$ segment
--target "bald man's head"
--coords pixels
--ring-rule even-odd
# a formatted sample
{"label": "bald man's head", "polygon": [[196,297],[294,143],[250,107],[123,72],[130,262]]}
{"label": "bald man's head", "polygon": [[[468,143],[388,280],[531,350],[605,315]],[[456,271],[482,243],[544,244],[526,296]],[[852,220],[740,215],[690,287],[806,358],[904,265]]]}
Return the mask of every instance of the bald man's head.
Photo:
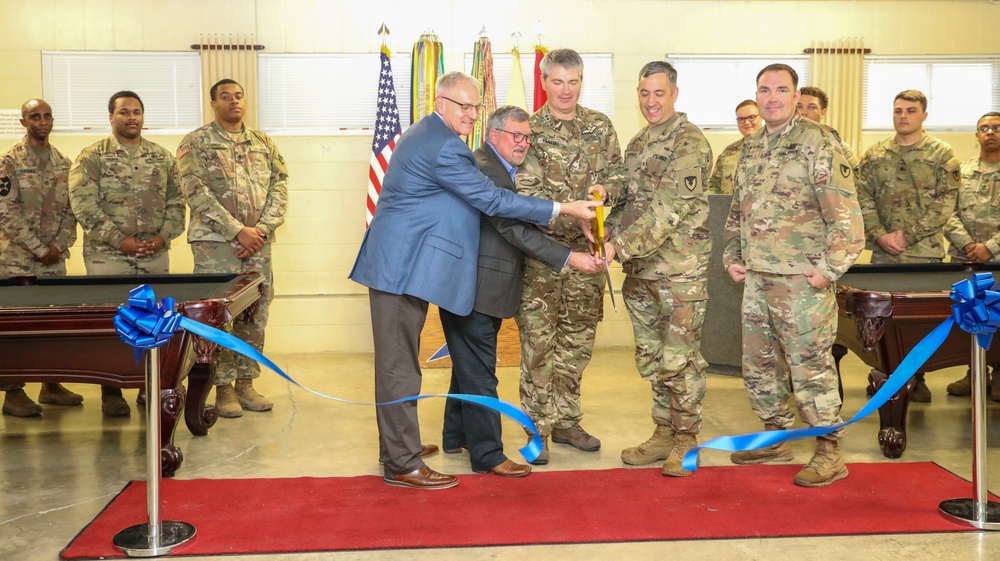
{"label": "bald man's head", "polygon": [[52,110],[48,103],[43,100],[37,99],[33,99],[24,103],[21,110],[22,116],[20,123],[26,128],[26,133],[30,143],[40,148],[46,145],[53,126],[53,121]]}

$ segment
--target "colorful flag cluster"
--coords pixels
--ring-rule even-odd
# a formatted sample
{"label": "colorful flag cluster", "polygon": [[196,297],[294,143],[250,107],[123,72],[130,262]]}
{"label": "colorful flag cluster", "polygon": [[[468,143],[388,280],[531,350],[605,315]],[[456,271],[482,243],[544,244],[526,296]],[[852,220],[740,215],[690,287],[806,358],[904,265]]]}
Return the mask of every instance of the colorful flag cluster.
{"label": "colorful flag cluster", "polygon": [[474,150],[479,147],[484,140],[486,125],[490,115],[496,111],[496,89],[490,40],[483,35],[477,42],[474,48],[473,65],[473,77],[478,81],[482,97],[482,103],[485,109],[479,113],[478,119],[472,132],[467,139],[468,146]]}
{"label": "colorful flag cluster", "polygon": [[372,155],[370,165],[366,215],[366,228],[370,223],[374,214],[381,190],[383,178],[388,166],[391,155],[397,141],[401,134],[401,127],[388,47],[383,46],[381,50],[375,127],[372,148]]}
{"label": "colorful flag cluster", "polygon": [[444,72],[443,46],[435,34],[424,34],[414,45],[412,53],[411,65],[411,115],[410,124],[414,124],[421,118],[434,112],[434,104],[436,81]]}

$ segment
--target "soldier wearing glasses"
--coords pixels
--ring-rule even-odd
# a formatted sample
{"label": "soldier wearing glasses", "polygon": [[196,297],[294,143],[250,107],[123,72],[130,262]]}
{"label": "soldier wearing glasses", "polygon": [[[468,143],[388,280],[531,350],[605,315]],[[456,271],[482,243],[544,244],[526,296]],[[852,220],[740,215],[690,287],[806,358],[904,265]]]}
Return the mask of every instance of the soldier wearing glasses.
{"label": "soldier wearing glasses", "polygon": [[763,122],[760,118],[757,103],[752,100],[748,99],[739,103],[736,107],[736,114],[737,126],[743,137],[725,148],[716,160],[714,170],[708,184],[708,192],[716,194],[729,194],[733,193],[734,175],[739,155],[744,143],[745,139],[758,130],[763,126]]}
{"label": "soldier wearing glasses", "polygon": [[[980,147],[980,154],[964,162],[961,167],[961,179],[955,211],[944,228],[950,244],[949,251],[952,261],[973,262],[996,262],[1000,249],[1000,166],[1000,112],[989,112],[982,116],[977,123],[976,137]],[[965,377],[947,386],[948,395],[971,396],[971,373],[967,372]],[[991,400],[1000,402],[1000,375],[998,365],[993,365],[990,395]]]}

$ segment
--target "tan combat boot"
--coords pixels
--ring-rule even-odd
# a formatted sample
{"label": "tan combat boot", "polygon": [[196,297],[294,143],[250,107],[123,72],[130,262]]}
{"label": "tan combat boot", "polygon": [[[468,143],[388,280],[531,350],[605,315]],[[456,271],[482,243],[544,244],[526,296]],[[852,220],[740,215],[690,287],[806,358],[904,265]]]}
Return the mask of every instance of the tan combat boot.
{"label": "tan combat boot", "polygon": [[243,410],[238,400],[232,384],[216,385],[216,399],[215,404],[218,415],[225,418],[236,418],[242,416]]}
{"label": "tan combat boot", "polygon": [[[791,446],[786,442],[778,444],[755,450],[750,450],[733,452],[730,457],[733,463],[741,465],[756,464],[782,461],[783,462],[791,461],[793,457]],[[775,425],[765,424],[765,431],[773,431],[784,430]]]}
{"label": "tan combat boot", "polygon": [[948,395],[957,396],[968,396],[972,394],[971,383],[971,370],[968,369],[964,377],[947,385],[946,390]]}
{"label": "tan combat boot", "polygon": [[43,383],[38,398],[39,403],[46,404],[66,406],[71,406],[80,405],[83,400],[82,396],[71,391],[66,388],[59,383]]}
{"label": "tan combat boot", "polygon": [[5,397],[2,407],[2,414],[18,417],[29,417],[41,415],[42,407],[31,400],[22,388],[6,390]]}
{"label": "tan combat boot", "polygon": [[[545,465],[549,463],[550,456],[549,447],[549,436],[540,436],[542,443],[542,449],[536,459],[528,463],[535,465]],[[529,435],[528,442],[531,442],[531,437]]]}
{"label": "tan combat boot", "polygon": [[238,379],[235,383],[235,393],[239,403],[244,410],[259,412],[271,410],[273,406],[273,402],[256,391],[252,385],[253,379]]}
{"label": "tan combat boot", "polygon": [[697,440],[695,435],[679,433],[674,436],[674,445],[671,450],[662,467],[662,474],[666,476],[683,477],[690,475],[692,471],[682,469],[683,460],[688,451],[697,446]]}
{"label": "tan combat boot", "polygon": [[121,389],[102,385],[102,413],[106,416],[113,417],[126,416],[130,415],[130,407],[123,397]]}
{"label": "tan combat boot", "polygon": [[644,465],[667,459],[674,444],[674,431],[672,427],[664,425],[656,425],[652,436],[644,442],[634,447],[624,449],[621,454],[621,458],[624,463],[630,465]]}
{"label": "tan combat boot", "polygon": [[817,444],[815,452],[811,460],[795,477],[793,481],[798,485],[808,487],[821,487],[829,485],[836,481],[846,478],[849,474],[839,451],[838,443],[821,437],[817,437]]}

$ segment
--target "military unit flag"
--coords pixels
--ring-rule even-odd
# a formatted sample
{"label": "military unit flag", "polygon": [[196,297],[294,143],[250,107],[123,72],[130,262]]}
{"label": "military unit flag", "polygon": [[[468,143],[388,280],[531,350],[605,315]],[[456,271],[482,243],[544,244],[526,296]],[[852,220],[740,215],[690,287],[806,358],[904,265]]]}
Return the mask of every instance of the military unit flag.
{"label": "military unit flag", "polygon": [[543,86],[543,79],[541,74],[540,65],[542,59],[548,50],[540,45],[537,45],[535,51],[534,78],[534,104],[533,111],[538,111],[547,101],[547,96]]}

